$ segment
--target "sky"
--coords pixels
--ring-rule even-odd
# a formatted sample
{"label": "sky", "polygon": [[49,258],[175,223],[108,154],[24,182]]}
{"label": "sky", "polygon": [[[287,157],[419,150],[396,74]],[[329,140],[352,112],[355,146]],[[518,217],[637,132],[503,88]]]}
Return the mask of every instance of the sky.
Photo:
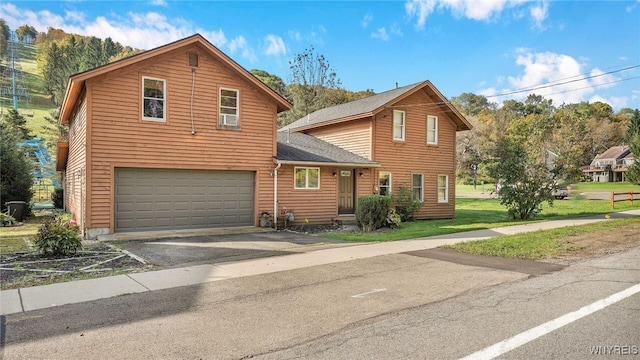
{"label": "sky", "polygon": [[485,0],[331,1],[181,1],[159,0],[102,1],[84,0],[56,1],[19,1],[3,0],[0,4],[0,15],[13,30],[25,23],[44,33],[50,26],[71,33],[102,38],[110,37],[121,44],[146,50],[199,33],[245,68],[264,70],[290,83],[289,62],[298,54],[312,47],[326,58],[345,89],[352,91],[371,89],[377,93],[429,79],[448,99],[466,92],[480,94],[499,104],[508,99],[523,101],[531,92],[552,100],[555,106],[583,101],[608,103],[616,110],[626,107],[640,108],[640,0],[613,1]]}

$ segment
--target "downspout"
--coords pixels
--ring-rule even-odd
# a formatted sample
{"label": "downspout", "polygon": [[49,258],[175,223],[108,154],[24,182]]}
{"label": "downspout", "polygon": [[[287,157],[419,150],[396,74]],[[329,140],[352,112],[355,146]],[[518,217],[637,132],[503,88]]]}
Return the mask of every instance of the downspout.
{"label": "downspout", "polygon": [[274,229],[277,230],[277,225],[278,195],[278,170],[281,166],[282,164],[276,159],[277,166],[275,167],[273,172],[274,182]]}

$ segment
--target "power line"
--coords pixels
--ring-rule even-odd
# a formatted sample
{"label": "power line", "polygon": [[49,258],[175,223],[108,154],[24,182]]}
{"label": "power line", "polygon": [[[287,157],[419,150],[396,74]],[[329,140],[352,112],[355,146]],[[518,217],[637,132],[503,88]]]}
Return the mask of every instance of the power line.
{"label": "power line", "polygon": [[[620,69],[589,76],[585,76],[586,74],[577,75],[562,79],[551,82],[544,85],[525,88],[520,89],[507,92],[500,94],[484,96],[488,98],[498,97],[527,92],[547,88],[571,83],[591,79],[602,76],[620,72],[640,67],[640,65],[634,65],[624,68]],[[605,84],[597,84],[585,88],[595,87]],[[567,81],[562,80],[570,79],[581,76],[580,78]],[[624,79],[621,81],[628,80],[629,79]],[[572,89],[567,91],[573,91]]]}
{"label": "power line", "polygon": [[586,89],[598,86],[606,85],[621,82],[640,78],[640,76],[637,76],[633,77],[624,79],[620,79],[608,82],[595,85],[586,86],[584,87],[566,90],[553,93],[547,94],[544,96],[559,94],[580,90]]}

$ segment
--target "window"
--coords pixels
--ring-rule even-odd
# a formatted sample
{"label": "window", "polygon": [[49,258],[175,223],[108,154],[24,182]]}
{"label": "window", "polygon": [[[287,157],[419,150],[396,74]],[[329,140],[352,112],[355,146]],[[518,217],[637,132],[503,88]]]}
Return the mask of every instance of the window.
{"label": "window", "polygon": [[437,144],[438,132],[438,118],[435,116],[427,116],[427,144]]}
{"label": "window", "polygon": [[423,202],[423,175],[421,174],[413,174],[412,177],[412,189],[413,199],[418,201]]}
{"label": "window", "polygon": [[143,120],[156,121],[165,122],[166,98],[166,84],[165,80],[147,77],[142,77],[143,85]]}
{"label": "window", "polygon": [[394,110],[393,115],[393,139],[403,141],[405,140],[405,112],[403,111]]}
{"label": "window", "polygon": [[295,189],[319,189],[320,185],[319,176],[320,172],[320,168],[309,168],[295,167]]}
{"label": "window", "polygon": [[389,172],[380,172],[379,175],[379,195],[390,196],[391,196],[392,192],[391,183],[392,185],[391,178],[391,173]]}
{"label": "window", "polygon": [[438,202],[440,203],[444,203],[448,202],[448,176],[446,175],[438,175]]}
{"label": "window", "polygon": [[224,126],[238,126],[238,90],[220,88],[220,124]]}

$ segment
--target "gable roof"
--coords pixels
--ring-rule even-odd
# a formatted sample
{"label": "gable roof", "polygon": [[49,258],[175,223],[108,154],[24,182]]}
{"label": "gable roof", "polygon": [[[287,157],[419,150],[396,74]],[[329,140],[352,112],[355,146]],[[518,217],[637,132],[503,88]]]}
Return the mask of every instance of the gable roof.
{"label": "gable roof", "polygon": [[277,154],[276,159],[282,163],[324,165],[352,166],[357,167],[379,167],[379,163],[372,161],[317,138],[313,136],[301,133],[277,132]]}
{"label": "gable roof", "polygon": [[629,154],[630,153],[629,146],[623,145],[621,146],[614,146],[608,149],[603,153],[595,157],[594,162],[595,160],[612,159],[619,159],[623,158]]}
{"label": "gable roof", "polygon": [[441,106],[452,115],[451,116],[457,126],[457,131],[465,130],[469,130],[473,127],[466,119],[435,87],[429,80],[397,88],[378,94],[346,103],[318,110],[284,127],[280,130],[302,131],[309,129],[334,123],[358,119],[365,117],[373,116],[403,99],[423,89],[439,100],[435,105]]}
{"label": "gable roof", "polygon": [[74,107],[84,87],[85,81],[89,79],[163,54],[183,47],[198,44],[210,55],[220,60],[238,73],[248,81],[263,91],[274,100],[277,105],[277,112],[289,110],[292,106],[289,102],[245,69],[199,34],[195,34],[191,36],[111,63],[92,69],[70,76],[61,107],[59,121],[63,124],[68,122]]}

